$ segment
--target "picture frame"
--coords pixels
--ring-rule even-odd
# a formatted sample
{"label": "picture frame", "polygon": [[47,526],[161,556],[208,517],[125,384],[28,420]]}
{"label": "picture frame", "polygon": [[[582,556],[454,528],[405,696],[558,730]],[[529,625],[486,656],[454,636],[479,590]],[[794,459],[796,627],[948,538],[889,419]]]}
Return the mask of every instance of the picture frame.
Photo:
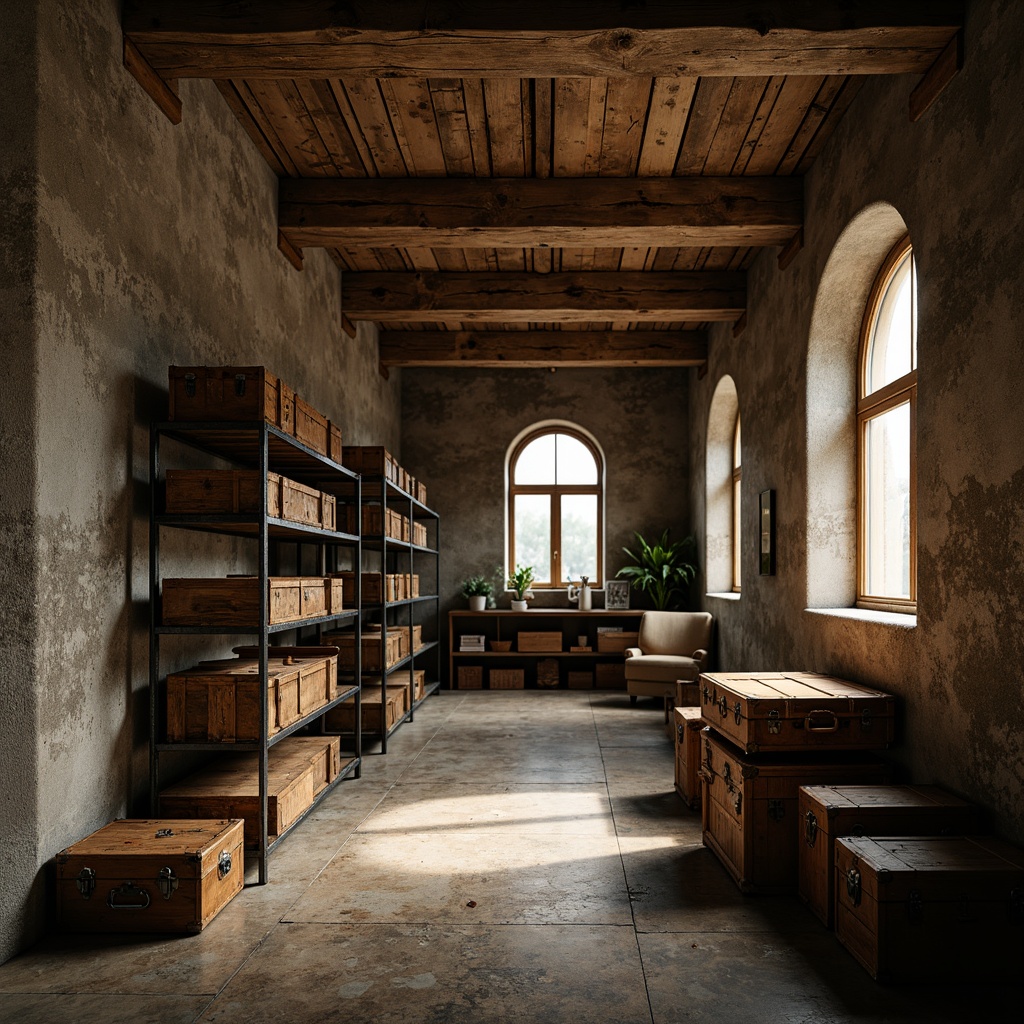
{"label": "picture frame", "polygon": [[774,489],[768,489],[760,492],[759,499],[759,574],[763,576],[773,576],[776,572],[775,494]]}
{"label": "picture frame", "polygon": [[629,582],[625,580],[608,580],[605,584],[605,608],[611,610],[629,610]]}

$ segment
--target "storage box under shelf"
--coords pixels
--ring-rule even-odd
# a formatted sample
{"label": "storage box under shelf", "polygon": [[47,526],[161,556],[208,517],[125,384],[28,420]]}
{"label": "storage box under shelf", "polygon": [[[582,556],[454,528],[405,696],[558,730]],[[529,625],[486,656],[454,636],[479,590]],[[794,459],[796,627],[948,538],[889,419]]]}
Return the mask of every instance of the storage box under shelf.
{"label": "storage box under shelf", "polygon": [[594,688],[594,681],[595,677],[593,671],[571,670],[567,672],[567,685],[569,689],[588,690]]}
{"label": "storage box under shelf", "polygon": [[488,674],[488,684],[490,689],[523,689],[525,685],[525,673],[523,669],[501,669],[491,668]]}
{"label": "storage box under shelf", "polygon": [[483,683],[483,670],[482,666],[467,666],[461,665],[457,667],[457,689],[482,689]]}
{"label": "storage box under shelf", "polygon": [[598,663],[595,668],[596,688],[601,689],[608,689],[621,690],[626,688],[625,671],[624,663],[617,662],[613,663]]}
{"label": "storage box under shelf", "polygon": [[517,650],[522,653],[554,653],[563,651],[563,638],[561,632],[543,631],[520,631],[517,635]]}
{"label": "storage box under shelf", "polygon": [[[181,818],[244,818],[245,845],[253,848],[259,844],[259,785],[258,756],[255,752],[224,755],[184,780],[163,790],[159,799],[161,816]],[[275,838],[298,819],[326,786],[336,778],[341,769],[340,739],[329,736],[302,737],[291,736],[272,747],[268,753],[268,835]]]}

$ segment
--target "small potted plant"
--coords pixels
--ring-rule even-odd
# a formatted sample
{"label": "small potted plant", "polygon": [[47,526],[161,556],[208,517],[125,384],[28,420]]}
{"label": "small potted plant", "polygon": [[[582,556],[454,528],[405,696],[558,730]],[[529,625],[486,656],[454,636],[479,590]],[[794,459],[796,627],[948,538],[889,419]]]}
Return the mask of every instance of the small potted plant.
{"label": "small potted plant", "polygon": [[667,528],[655,543],[650,545],[638,531],[634,533],[637,543],[637,552],[623,547],[624,552],[632,559],[633,563],[622,567],[617,574],[630,580],[632,587],[648,595],[657,610],[676,610],[685,604],[689,585],[696,576],[696,566],[688,559],[695,546],[694,538],[690,536],[680,541],[670,542]]}
{"label": "small potted plant", "polygon": [[531,589],[534,578],[534,571],[532,566],[517,565],[514,571],[509,573],[506,585],[515,595],[511,603],[512,610],[521,612],[527,610],[527,599],[534,597]]}
{"label": "small potted plant", "polygon": [[485,610],[488,597],[493,593],[493,586],[487,578],[476,574],[463,581],[462,588],[462,595],[468,599],[470,611],[481,611]]}

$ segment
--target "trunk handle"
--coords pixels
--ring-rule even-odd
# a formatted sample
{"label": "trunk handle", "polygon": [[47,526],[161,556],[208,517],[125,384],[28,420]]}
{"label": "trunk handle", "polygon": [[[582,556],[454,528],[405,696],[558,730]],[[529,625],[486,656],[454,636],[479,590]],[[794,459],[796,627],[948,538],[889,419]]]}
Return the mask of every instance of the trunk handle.
{"label": "trunk handle", "polygon": [[[838,731],[839,727],[839,719],[835,712],[828,710],[811,711],[806,717],[805,724],[807,731],[811,732],[830,733]],[[824,724],[819,722],[822,716],[831,720]]]}
{"label": "trunk handle", "polygon": [[[144,910],[150,906],[150,897],[147,891],[135,885],[132,881],[127,881],[119,887],[110,890],[107,901],[108,907],[114,910]],[[135,902],[117,902],[119,898],[132,899]]]}

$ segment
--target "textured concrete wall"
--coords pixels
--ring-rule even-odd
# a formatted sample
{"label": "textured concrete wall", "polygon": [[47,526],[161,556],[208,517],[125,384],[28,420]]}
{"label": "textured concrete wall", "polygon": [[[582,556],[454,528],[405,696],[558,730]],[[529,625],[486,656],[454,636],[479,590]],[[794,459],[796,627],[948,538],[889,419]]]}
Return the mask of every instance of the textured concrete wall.
{"label": "textured concrete wall", "polygon": [[[966,66],[920,123],[908,125],[909,78],[869,81],[807,179],[805,249],[785,272],[768,252],[749,274],[749,326],[737,340],[724,328],[713,334],[709,375],[690,384],[695,523],[704,529],[704,447],[711,399],[718,379],[729,373],[736,383],[743,426],[743,594],[738,602],[707,597],[704,604],[719,618],[719,664],[737,670],[800,667],[828,671],[890,689],[900,696],[901,737],[895,753],[911,779],[939,782],[986,805],[999,832],[1024,842],[1024,621],[1020,581],[1024,567],[1024,417],[1020,400],[1024,361],[1020,324],[1024,321],[1024,242],[1019,227],[1024,201],[1024,139],[1019,132],[1020,98],[1024,91],[1024,11],[1016,4],[985,2],[969,5]],[[827,266],[846,228],[863,210],[889,203],[908,226],[917,257],[919,290],[918,507],[918,617],[909,626],[804,610],[853,590],[849,513],[823,506],[821,474],[837,473],[832,492],[850,494],[848,453],[854,441],[852,407],[828,409],[836,393],[817,350],[808,371],[807,343],[848,328]],[[777,490],[778,568],[776,577],[757,577],[757,498],[764,487]],[[851,374],[837,354],[836,374]],[[881,218],[879,231],[892,230],[892,218]],[[837,578],[818,579],[822,565]]]}
{"label": "textured concrete wall", "polygon": [[[676,540],[692,532],[688,504],[688,471],[686,372],[682,370],[444,370],[407,369],[403,380],[402,409],[403,465],[427,482],[429,503],[441,514],[443,556],[440,591],[443,611],[464,605],[459,586],[466,577],[504,564],[505,510],[505,460],[510,444],[525,429],[542,420],[562,420],[577,424],[594,435],[606,458],[606,569],[611,576],[626,560],[621,551],[637,529],[649,538],[669,526]],[[564,602],[564,591],[554,599]]]}
{"label": "textured concrete wall", "polygon": [[[38,117],[38,196],[20,182],[3,200],[17,216],[14,307],[32,308],[31,335],[28,343],[2,386],[17,388],[30,439],[5,437],[0,473],[21,461],[20,491],[4,489],[4,515],[14,518],[15,532],[4,531],[4,546],[25,546],[15,559],[4,556],[4,592],[20,593],[30,613],[14,633],[19,648],[3,651],[3,687],[24,691],[14,707],[19,720],[4,726],[5,746],[35,735],[4,790],[19,792],[13,812],[23,815],[27,838],[17,848],[19,870],[2,887],[1,959],[44,921],[37,883],[30,896],[30,881],[56,851],[116,816],[144,810],[147,773],[148,424],[166,414],[167,364],[267,364],[342,427],[346,441],[399,444],[400,374],[385,382],[377,372],[375,333],[365,326],[354,341],[340,332],[338,272],[323,252],[309,252],[304,273],[297,273],[276,251],[276,180],[211,83],[182,83],[184,123],[173,127],[121,66],[120,4],[113,0],[47,0],[39,18],[39,100],[24,123],[4,108],[4,122],[31,136],[31,118]],[[253,565],[253,550],[244,544],[166,534],[165,573],[218,574]],[[230,652],[225,644],[200,651],[182,644],[168,655],[178,665],[202,654]],[[5,147],[4,174],[26,175],[12,150]],[[20,4],[14,29],[33,23]],[[31,642],[37,660],[15,660]],[[18,33],[4,32],[4,45],[19,47]],[[34,277],[30,295],[22,280]]]}

